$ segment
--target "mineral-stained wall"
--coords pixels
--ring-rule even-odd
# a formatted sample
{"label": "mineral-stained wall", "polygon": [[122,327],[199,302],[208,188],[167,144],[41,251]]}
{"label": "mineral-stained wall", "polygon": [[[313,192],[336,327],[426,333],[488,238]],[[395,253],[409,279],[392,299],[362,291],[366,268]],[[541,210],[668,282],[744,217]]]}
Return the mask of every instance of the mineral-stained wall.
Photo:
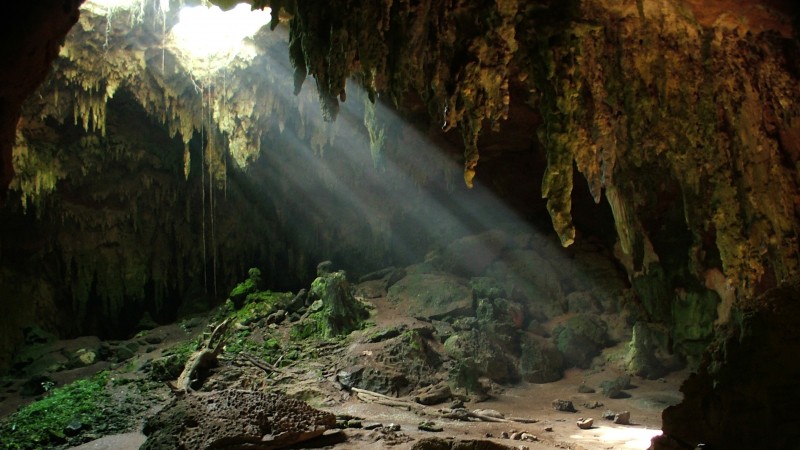
{"label": "mineral-stained wall", "polygon": [[32,93],[48,74],[52,61],[57,57],[59,47],[65,35],[78,19],[79,14],[78,9],[83,0],[44,0],[29,4],[23,3],[6,5],[0,24],[8,37],[0,42],[0,59],[4,68],[0,73],[0,201],[4,196],[14,174],[11,151],[14,141],[16,127],[23,101]]}
{"label": "mineral-stained wall", "polygon": [[[573,164],[585,178],[596,201],[605,196],[613,211],[622,253],[632,256],[631,271],[641,272],[670,247],[658,242],[659,222],[690,230],[692,241],[681,262],[700,280],[717,271],[725,274],[725,288],[747,296],[785,280],[797,271],[797,168],[800,107],[797,102],[798,46],[792,30],[793,10],[780,2],[730,2],[723,7],[671,0],[552,2],[456,2],[429,0],[415,3],[382,1],[362,5],[343,0],[320,7],[293,1],[257,2],[286,8],[291,14],[291,55],[298,83],[311,73],[320,88],[323,108],[332,116],[345,95],[345,78],[359,76],[368,87],[393,93],[414,90],[426,104],[433,120],[447,129],[458,125],[464,136],[465,179],[469,185],[478,161],[477,138],[485,121],[494,126],[508,114],[509,84],[519,80],[529,90],[529,98],[514,99],[534,105],[543,116],[539,139],[547,153],[548,165],[542,186],[555,227],[565,246],[574,241],[571,206]],[[682,220],[662,217],[664,203],[684,211]]]}

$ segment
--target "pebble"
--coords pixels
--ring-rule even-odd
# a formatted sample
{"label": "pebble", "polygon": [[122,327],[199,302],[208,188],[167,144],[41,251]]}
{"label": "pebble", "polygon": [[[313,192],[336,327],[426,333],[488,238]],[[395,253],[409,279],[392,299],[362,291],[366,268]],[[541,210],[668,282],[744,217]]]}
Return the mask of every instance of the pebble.
{"label": "pebble", "polygon": [[582,419],[584,418],[579,418],[576,423],[579,428],[582,429],[591,429],[593,425],[593,420],[592,418]]}
{"label": "pebble", "polygon": [[615,424],[627,425],[630,424],[630,412],[628,411],[622,411],[622,412],[615,414],[613,420]]}
{"label": "pebble", "polygon": [[576,412],[575,408],[573,404],[570,400],[557,399],[552,401],[552,408],[558,411],[569,412]]}
{"label": "pebble", "polygon": [[533,442],[538,441],[538,437],[534,435],[524,432],[521,435],[521,440]]}

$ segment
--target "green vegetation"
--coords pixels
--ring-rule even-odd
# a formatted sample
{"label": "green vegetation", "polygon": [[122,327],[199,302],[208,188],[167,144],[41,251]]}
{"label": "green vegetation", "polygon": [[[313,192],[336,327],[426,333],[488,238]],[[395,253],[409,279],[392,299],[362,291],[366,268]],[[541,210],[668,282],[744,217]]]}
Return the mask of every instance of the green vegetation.
{"label": "green vegetation", "polygon": [[291,328],[290,335],[293,340],[300,340],[315,337],[326,339],[338,336],[345,336],[355,330],[362,328],[365,320],[369,318],[369,312],[364,304],[355,299],[350,291],[350,287],[343,272],[334,272],[315,279],[308,294],[317,299],[309,308],[310,314]]}
{"label": "green vegetation", "polygon": [[109,401],[109,394],[104,390],[109,380],[107,372],[102,372],[91,378],[77,381],[64,387],[52,389],[48,396],[21,409],[0,423],[0,441],[5,449],[32,449],[51,448],[68,440],[67,430],[78,428],[77,433],[80,429],[108,421],[108,415],[105,407]]}

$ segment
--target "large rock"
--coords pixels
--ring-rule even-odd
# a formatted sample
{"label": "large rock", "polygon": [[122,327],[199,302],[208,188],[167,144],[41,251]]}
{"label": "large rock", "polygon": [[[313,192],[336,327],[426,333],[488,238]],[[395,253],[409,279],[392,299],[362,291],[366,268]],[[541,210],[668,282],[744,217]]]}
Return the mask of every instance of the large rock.
{"label": "large rock", "polygon": [[408,275],[396,283],[389,289],[387,298],[390,302],[402,306],[409,316],[435,319],[452,316],[472,315],[474,309],[472,293],[470,289],[463,280],[449,275],[416,273]]}
{"label": "large rock", "polygon": [[692,368],[696,368],[713,335],[714,323],[717,318],[717,307],[720,301],[719,295],[711,290],[704,290],[700,291],[690,291],[676,297],[672,303],[672,331],[675,350],[687,358]]}
{"label": "large rock", "polygon": [[519,366],[519,371],[521,378],[528,382],[537,383],[545,383],[557,381],[562,378],[563,357],[556,347],[546,339],[532,334],[527,334],[522,338],[521,347],[521,352]]}
{"label": "large rock", "polygon": [[567,308],[564,293],[560,284],[558,273],[553,265],[546,259],[533,250],[516,250],[507,252],[487,269],[487,275],[497,280],[511,299],[524,301],[533,315],[543,321],[564,314]]}
{"label": "large rock", "polygon": [[759,298],[747,302],[734,316],[739,320],[723,329],[704,357],[698,372],[691,375],[680,388],[685,397],[680,404],[667,408],[662,415],[664,435],[656,438],[651,450],[669,450],[693,447],[700,443],[715,449],[758,449],[762,450],[795,449],[800,441],[800,418],[793,412],[800,403],[800,390],[796,387],[800,374],[800,328],[796,322],[800,314],[800,279],[769,291]]}
{"label": "large rock", "polygon": [[403,395],[422,386],[429,386],[437,382],[437,375],[441,369],[442,361],[441,355],[435,351],[432,345],[435,341],[432,327],[395,330],[399,333],[379,333],[389,337],[379,339],[382,343],[380,350],[376,350],[367,358],[362,352],[350,353],[345,358],[343,368],[337,375],[337,380],[345,386],[361,388],[389,395]]}
{"label": "large rock", "polygon": [[275,393],[240,390],[223,390],[219,391],[186,394],[180,395],[153,417],[147,419],[143,431],[148,437],[141,450],[205,450],[229,448],[268,449],[278,449],[318,436],[337,425],[334,414],[314,409],[304,402]]}
{"label": "large rock", "polygon": [[445,353],[457,362],[456,367],[451,375],[455,384],[468,389],[475,386],[479,378],[485,377],[497,382],[505,382],[512,381],[517,378],[515,357],[518,353],[518,349],[514,345],[507,337],[494,334],[481,329],[472,329],[453,334],[445,341],[444,346]]}
{"label": "large rock", "polygon": [[487,440],[447,440],[440,438],[435,437],[422,439],[415,443],[410,450],[512,450],[514,448]]}
{"label": "large rock", "polygon": [[498,230],[491,230],[480,234],[467,236],[453,242],[445,248],[441,256],[440,263],[442,270],[463,276],[477,276],[483,274],[489,265],[500,256],[503,251],[513,242],[505,232]]}
{"label": "large rock", "polygon": [[669,344],[669,332],[665,326],[643,322],[637,322],[634,326],[631,340],[628,346],[628,350],[625,356],[625,365],[626,371],[635,375],[650,379],[656,379],[673,370],[679,369],[681,365],[676,356],[670,353]]}
{"label": "large rock", "polygon": [[563,355],[568,365],[587,369],[591,364],[592,358],[600,354],[601,350],[610,344],[607,325],[599,316],[588,314],[580,314],[572,317],[563,324],[556,328],[553,333],[556,346]]}
{"label": "large rock", "polygon": [[331,338],[335,336],[346,335],[360,327],[362,322],[369,317],[369,312],[364,304],[354,298],[350,285],[346,278],[345,271],[325,272],[313,281],[308,294],[311,299],[315,299],[308,312],[299,323],[293,326],[291,332],[292,338],[299,339],[311,337]]}

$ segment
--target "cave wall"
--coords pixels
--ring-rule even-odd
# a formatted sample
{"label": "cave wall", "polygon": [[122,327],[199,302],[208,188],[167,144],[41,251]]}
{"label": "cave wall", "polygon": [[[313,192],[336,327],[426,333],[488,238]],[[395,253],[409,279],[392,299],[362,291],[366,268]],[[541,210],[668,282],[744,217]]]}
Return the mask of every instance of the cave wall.
{"label": "cave wall", "polygon": [[80,6],[84,0],[44,0],[33,3],[23,2],[5,6],[1,24],[8,37],[0,42],[0,59],[3,63],[4,69],[0,75],[0,202],[4,198],[14,174],[12,151],[15,139],[17,123],[20,116],[22,103],[43,81],[50,71],[52,62],[58,55],[60,46],[65,36],[78,19]]}

